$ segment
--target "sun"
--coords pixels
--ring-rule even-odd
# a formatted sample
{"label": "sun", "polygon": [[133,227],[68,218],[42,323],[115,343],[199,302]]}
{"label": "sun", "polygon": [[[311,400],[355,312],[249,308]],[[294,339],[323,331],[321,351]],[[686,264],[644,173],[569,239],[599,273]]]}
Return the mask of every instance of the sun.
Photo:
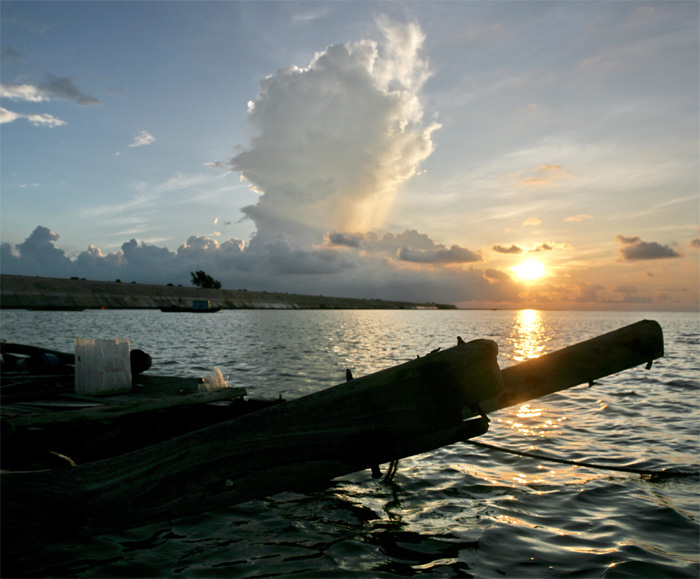
{"label": "sun", "polygon": [[521,280],[534,280],[540,278],[545,275],[546,271],[543,263],[538,261],[527,261],[511,268]]}

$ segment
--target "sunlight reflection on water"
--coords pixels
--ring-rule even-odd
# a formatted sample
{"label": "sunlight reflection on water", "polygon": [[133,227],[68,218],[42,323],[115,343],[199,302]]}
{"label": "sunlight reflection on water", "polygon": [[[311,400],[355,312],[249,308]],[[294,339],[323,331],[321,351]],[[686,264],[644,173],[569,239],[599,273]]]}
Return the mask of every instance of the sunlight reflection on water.
{"label": "sunlight reflection on water", "polygon": [[519,362],[532,358],[536,358],[543,354],[548,340],[546,330],[541,318],[541,313],[536,310],[522,310],[517,313],[516,319],[511,331],[510,340],[513,350],[513,359]]}
{"label": "sunlight reflection on water", "polygon": [[[549,346],[554,336],[554,329],[546,323],[544,313],[537,310],[528,309],[515,312],[512,326],[504,347],[504,354],[516,363],[540,357],[550,351]],[[505,409],[496,420],[524,437],[548,438],[559,427],[561,422],[568,420],[559,409],[552,410],[538,400],[513,408]],[[519,482],[525,482],[521,479],[515,479]]]}

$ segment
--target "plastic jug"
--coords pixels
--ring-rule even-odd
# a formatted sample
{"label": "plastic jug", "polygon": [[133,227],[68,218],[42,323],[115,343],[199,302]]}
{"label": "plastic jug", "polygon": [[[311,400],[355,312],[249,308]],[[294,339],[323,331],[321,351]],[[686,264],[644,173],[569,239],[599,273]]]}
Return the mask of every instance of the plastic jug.
{"label": "plastic jug", "polygon": [[132,387],[132,380],[130,362],[130,347],[128,339],[94,339],[76,338],[75,345],[75,394],[100,395],[105,395],[125,393],[130,391]]}

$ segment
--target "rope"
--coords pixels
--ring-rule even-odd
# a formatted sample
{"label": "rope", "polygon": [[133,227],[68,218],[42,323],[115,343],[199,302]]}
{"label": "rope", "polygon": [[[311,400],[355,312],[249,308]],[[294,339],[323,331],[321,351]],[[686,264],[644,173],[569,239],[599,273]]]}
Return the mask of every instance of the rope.
{"label": "rope", "polygon": [[384,478],[383,481],[385,483],[393,481],[397,473],[398,469],[399,460],[398,459],[391,461],[390,465]]}
{"label": "rope", "polygon": [[699,475],[700,471],[679,471],[675,469],[651,470],[628,467],[603,465],[550,457],[530,452],[519,451],[472,440],[465,440],[464,442],[484,448],[497,451],[535,459],[583,467],[594,469],[598,469],[632,473],[655,478],[666,478]]}

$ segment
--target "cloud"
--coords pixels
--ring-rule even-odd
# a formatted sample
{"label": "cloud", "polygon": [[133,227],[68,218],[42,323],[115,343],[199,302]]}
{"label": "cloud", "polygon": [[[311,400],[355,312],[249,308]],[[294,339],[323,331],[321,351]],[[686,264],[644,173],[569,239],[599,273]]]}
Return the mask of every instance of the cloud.
{"label": "cloud", "polygon": [[442,264],[467,263],[474,262],[482,260],[481,256],[465,248],[460,247],[453,244],[450,248],[440,248],[433,250],[416,250],[406,247],[401,248],[398,253],[398,257],[400,260],[417,263]]}
{"label": "cloud", "polygon": [[514,244],[510,246],[496,245],[491,248],[497,253],[503,254],[518,255],[523,253],[526,251],[529,253],[536,253],[560,250],[569,250],[573,248],[568,242],[547,242],[538,244],[529,249],[519,246]]}
{"label": "cloud", "polygon": [[639,236],[627,237],[623,235],[617,235],[615,239],[624,246],[619,250],[624,260],[632,261],[639,260],[647,260],[671,258],[678,258],[682,255],[669,246],[660,244],[656,242],[643,242]]}
{"label": "cloud", "polygon": [[2,273],[59,277],[77,276],[100,280],[128,279],[146,283],[189,282],[189,272],[195,268],[216,271],[226,271],[238,267],[239,261],[244,254],[245,242],[239,239],[230,239],[222,243],[206,237],[192,236],[174,252],[166,248],[132,239],[122,244],[120,251],[105,254],[92,244],[72,260],[56,244],[60,236],[47,227],[38,226],[24,242],[13,247],[10,243],[2,243]]}
{"label": "cloud", "polygon": [[565,218],[565,221],[572,222],[576,222],[581,221],[587,219],[592,219],[592,215],[583,214],[579,214],[575,216],[570,216]]}
{"label": "cloud", "polygon": [[653,298],[639,294],[640,290],[637,286],[630,284],[620,284],[611,288],[595,282],[581,281],[570,283],[564,279],[563,283],[554,284],[552,283],[546,284],[529,294],[523,294],[526,299],[531,299],[536,302],[558,304],[566,303],[591,304],[602,304],[616,307],[628,305],[650,304],[654,302]]}
{"label": "cloud", "polygon": [[[416,24],[394,24],[383,18],[377,22],[382,38],[333,45],[320,52],[304,67],[291,66],[264,79],[247,112],[255,133],[248,146],[237,149],[241,152],[224,165],[242,176],[260,196],[258,202],[242,210],[255,223],[255,232],[249,244],[235,238],[220,243],[210,235],[192,235],[175,252],[151,242],[131,239],[109,254],[92,245],[70,260],[58,246],[58,235],[40,225],[23,244],[2,246],[2,272],[31,275],[76,276],[92,279],[118,279],[148,283],[189,283],[189,272],[201,268],[222,281],[224,287],[303,293],[345,296],[453,303],[475,300],[516,301],[524,286],[498,270],[481,271],[473,265],[483,260],[479,253],[457,244],[443,244],[412,228],[399,233],[385,231],[384,222],[401,185],[420,171],[421,163],[433,152],[432,134],[440,125],[425,121],[421,90],[431,73],[422,52],[424,35]],[[163,191],[178,190],[193,183],[187,176],[179,176],[160,187],[144,187],[138,197],[116,206],[92,209],[81,216],[139,219]],[[69,82],[54,77],[36,93],[52,98],[90,99]],[[154,139],[146,130],[138,135],[133,146],[144,146]]]}
{"label": "cloud", "polygon": [[2,254],[0,262],[2,266],[3,273],[21,273],[25,275],[34,275],[64,277],[70,277],[75,270],[74,263],[67,257],[62,249],[56,247],[55,242],[60,238],[54,231],[39,225],[24,242],[16,245],[15,252],[9,243],[2,243]]}
{"label": "cloud", "polygon": [[1,84],[0,82],[0,97],[16,101],[37,102],[42,102],[50,100],[49,96],[44,89],[33,85],[23,84],[25,85],[15,85]]}
{"label": "cloud", "polygon": [[[413,230],[398,234],[365,234],[359,237],[360,247],[345,245],[304,249],[295,246],[282,235],[272,242],[251,251],[241,239],[233,239],[220,243],[210,237],[193,235],[175,251],[133,239],[122,244],[119,251],[107,253],[92,245],[72,260],[57,245],[59,235],[47,228],[39,225],[23,244],[2,243],[1,273],[61,277],[75,276],[101,280],[124,280],[159,284],[172,283],[189,284],[189,271],[203,269],[221,281],[226,289],[240,288],[308,294],[318,294],[342,296],[445,303],[465,302],[471,300],[516,301],[522,288],[506,274],[494,270],[484,273],[477,269],[436,267],[473,258],[477,255],[457,246],[448,248]],[[414,260],[408,268],[401,265],[410,263],[399,258],[398,252],[408,240],[418,249],[404,250],[404,256]],[[333,236],[337,242],[354,244],[352,236]]]}
{"label": "cloud", "polygon": [[324,243],[329,246],[342,246],[359,248],[364,238],[364,236],[360,234],[351,234],[340,232],[328,232],[324,237]]}
{"label": "cloud", "polygon": [[619,242],[626,245],[635,244],[636,244],[642,241],[641,240],[639,236],[627,237],[620,234],[618,235],[617,235],[615,239]]}
{"label": "cloud", "polygon": [[54,99],[74,102],[81,106],[88,106],[100,104],[100,101],[95,97],[87,95],[78,89],[70,78],[66,77],[57,77],[48,73],[46,82],[40,85],[22,84],[23,85],[0,84],[0,97],[16,101],[35,102],[45,102]]}
{"label": "cloud", "polygon": [[414,230],[405,230],[402,234],[386,233],[381,236],[374,232],[360,233],[328,232],[324,237],[324,247],[341,247],[359,249],[366,253],[383,255],[391,259],[396,258],[400,261],[418,264],[441,265],[478,262],[483,260],[480,254],[454,244],[449,248],[443,244],[437,243],[427,235]]}
{"label": "cloud", "polygon": [[251,246],[274,243],[279,233],[284,233],[288,242],[303,248],[319,242],[326,231],[369,231],[381,225],[390,208],[398,187],[417,172],[419,164],[433,152],[431,134],[439,125],[424,123],[419,91],[429,74],[427,62],[420,57],[423,35],[416,24],[393,24],[383,20],[378,23],[384,37],[382,42],[366,40],[331,46],[316,55],[306,67],[290,66],[260,82],[257,98],[249,104],[249,120],[257,131],[249,147],[229,161],[229,168],[240,173],[261,196],[257,204],[242,209],[257,227]]}
{"label": "cloud", "polygon": [[35,126],[44,126],[52,128],[64,125],[67,123],[66,122],[51,115],[47,114],[23,114],[14,112],[4,108],[0,107],[0,124],[6,124],[22,118],[26,119]]}
{"label": "cloud", "polygon": [[127,146],[132,147],[139,147],[149,145],[155,141],[155,137],[148,132],[143,129],[135,138],[132,143]]}
{"label": "cloud", "polygon": [[493,245],[492,250],[498,253],[505,254],[510,254],[517,255],[523,253],[524,249],[516,245],[512,245],[508,247],[500,245]]}
{"label": "cloud", "polygon": [[532,171],[533,174],[523,178],[522,183],[529,186],[538,186],[547,185],[565,179],[571,178],[573,176],[565,171],[561,165],[553,164],[546,164],[538,167]]}
{"label": "cloud", "polygon": [[507,178],[522,186],[529,187],[539,187],[548,186],[563,180],[569,179],[573,177],[571,174],[564,170],[562,166],[557,164],[545,164],[539,166],[524,173],[521,171],[507,175]]}
{"label": "cloud", "polygon": [[575,300],[577,302],[596,302],[605,301],[597,295],[605,289],[603,285],[587,282],[579,284],[578,289],[579,293]]}
{"label": "cloud", "polygon": [[[392,283],[408,278],[415,287],[425,287],[414,276],[426,271],[435,292],[439,270],[444,276],[447,269],[434,267],[479,262],[482,256],[458,245],[446,246],[417,231],[375,233],[391,205],[398,187],[417,172],[420,164],[433,150],[431,134],[439,125],[424,123],[419,91],[430,74],[426,61],[420,55],[424,37],[417,24],[395,24],[380,18],[381,41],[365,40],[332,46],[318,53],[305,68],[291,66],[261,81],[256,99],[249,104],[248,117],[256,132],[249,145],[225,165],[229,169],[238,172],[260,196],[258,203],[244,208],[243,213],[255,223],[255,232],[249,246],[232,244],[225,263],[229,271],[242,272],[251,283],[265,283],[265,287],[317,287],[309,278],[324,275],[324,288],[338,287],[338,295],[356,294],[374,287],[398,293],[408,290]],[[191,239],[174,256],[133,240],[122,247],[121,257],[112,261],[133,269],[138,257],[159,261],[172,270],[188,256],[196,256],[199,269],[221,265],[221,250],[211,236]],[[487,288],[492,284],[478,272],[468,274],[477,286]],[[153,138],[144,131],[133,145],[147,144]],[[207,165],[218,168],[225,164],[213,161]],[[219,262],[210,262],[216,254]]]}
{"label": "cloud", "polygon": [[10,46],[3,46],[0,52],[0,61],[10,63],[18,63],[26,57],[14,48]]}
{"label": "cloud", "polygon": [[[615,287],[612,291],[624,295],[620,303],[633,304],[643,304],[652,303],[652,298],[645,296],[638,295],[639,290],[636,286],[629,284],[623,284]],[[614,303],[613,299],[608,301]]]}
{"label": "cloud", "polygon": [[637,294],[639,289],[635,286],[630,284],[623,284],[615,287],[613,291],[624,294],[629,295]]}
{"label": "cloud", "polygon": [[533,217],[531,217],[527,219],[521,224],[524,226],[535,226],[541,224],[542,222],[539,218]]}
{"label": "cloud", "polygon": [[446,247],[436,242],[432,239],[427,234],[421,233],[414,229],[407,229],[402,233],[396,234],[389,232],[381,236],[373,232],[368,233],[365,237],[368,242],[366,246],[370,251],[391,253],[395,254],[399,250],[406,247],[416,250],[422,250],[431,251]]}
{"label": "cloud", "polygon": [[273,242],[265,246],[266,261],[265,265],[275,273],[299,275],[318,274],[334,274],[346,269],[351,269],[357,266],[354,261],[341,253],[329,250],[322,250],[318,251],[301,249],[293,246],[288,240],[281,236]]}
{"label": "cloud", "polygon": [[505,272],[492,268],[487,268],[484,273],[484,277],[489,279],[506,281],[513,279]]}
{"label": "cloud", "polygon": [[78,89],[70,78],[66,77],[57,77],[51,74],[47,74],[47,81],[40,87],[44,92],[54,98],[60,100],[71,101],[81,106],[90,106],[100,104],[100,101],[95,97],[87,95]]}
{"label": "cloud", "polygon": [[[61,78],[48,74],[48,81],[42,85],[20,84],[0,84],[0,97],[15,101],[38,103],[49,101],[53,99],[72,101],[81,106],[95,105],[101,103],[97,98],[86,95],[77,89],[70,78],[65,77]],[[0,124],[7,124],[19,119],[26,119],[34,126],[56,127],[66,125],[65,121],[51,115],[38,113],[28,114],[19,113],[0,107]]]}
{"label": "cloud", "polygon": [[700,249],[700,238],[696,238],[692,240],[691,239],[690,245],[691,247],[696,249]]}
{"label": "cloud", "polygon": [[292,16],[292,20],[296,22],[306,22],[315,21],[319,19],[324,18],[328,15],[329,9],[328,7],[314,7],[316,8],[296,13]]}

